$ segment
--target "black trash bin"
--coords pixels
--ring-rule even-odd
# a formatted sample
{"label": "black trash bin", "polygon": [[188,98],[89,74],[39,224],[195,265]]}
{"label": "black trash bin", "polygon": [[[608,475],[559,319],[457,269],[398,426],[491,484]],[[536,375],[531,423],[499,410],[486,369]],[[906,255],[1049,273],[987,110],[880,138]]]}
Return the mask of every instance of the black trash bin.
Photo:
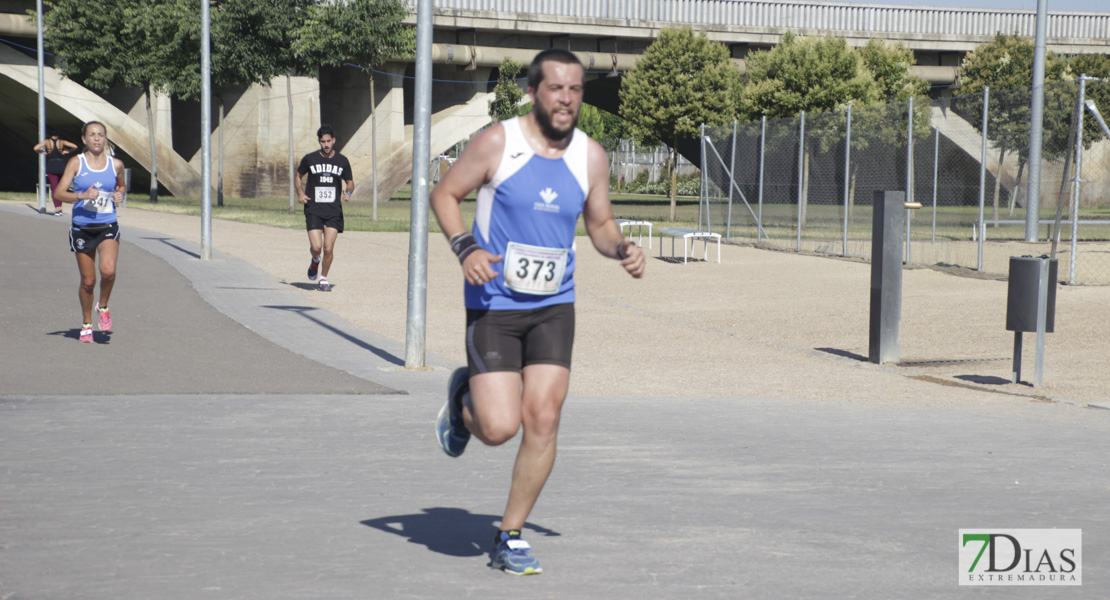
{"label": "black trash bin", "polygon": [[1023,256],[1021,257],[1010,257],[1006,325],[1008,331],[1037,333],[1037,306],[1039,294],[1040,266],[1042,260],[1048,260],[1050,266],[1048,270],[1045,333],[1053,332],[1058,263],[1056,258]]}

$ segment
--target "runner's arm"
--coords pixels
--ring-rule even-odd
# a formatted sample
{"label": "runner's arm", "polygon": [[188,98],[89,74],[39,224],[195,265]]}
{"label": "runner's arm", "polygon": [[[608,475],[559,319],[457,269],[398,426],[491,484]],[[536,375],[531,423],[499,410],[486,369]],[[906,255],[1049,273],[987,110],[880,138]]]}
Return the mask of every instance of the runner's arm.
{"label": "runner's arm", "polygon": [[[69,160],[59,183],[54,193],[54,199],[60,202],[67,203],[74,203],[87,198],[82,197],[76,193],[69,191],[70,186],[77,175],[80,167],[80,158],[76,156]],[[96,190],[87,190],[86,194],[91,193],[92,198],[96,197]]]}
{"label": "runner's arm", "polygon": [[354,189],[354,184],[353,179],[345,180],[346,192],[346,196],[344,200],[349,201]]}
{"label": "runner's arm", "polygon": [[126,190],[126,181],[124,165],[122,160],[117,158],[111,158],[114,162],[117,178],[116,185],[113,196],[113,201],[120,204],[123,200],[123,195]]}
{"label": "runner's arm", "polygon": [[463,257],[462,266],[464,275],[470,283],[492,280],[497,274],[489,265],[500,261],[502,256],[494,256],[479,248],[473,249],[476,242],[471,238],[461,215],[460,203],[470,193],[492,179],[499,165],[501,154],[504,148],[504,127],[494,126],[479,133],[467,146],[430,194],[430,204],[442,231],[457,254]]}
{"label": "runner's arm", "polygon": [[303,190],[302,175],[299,170],[295,174],[295,187],[298,197],[299,202],[306,205],[309,199]]}
{"label": "runner's arm", "polygon": [[613,216],[609,194],[609,164],[603,148],[591,138],[588,153],[588,167],[589,193],[586,200],[583,215],[586,228],[595,248],[603,255],[610,258],[618,259],[628,273],[637,278],[642,276],[645,266],[645,258],[640,248],[623,236]]}

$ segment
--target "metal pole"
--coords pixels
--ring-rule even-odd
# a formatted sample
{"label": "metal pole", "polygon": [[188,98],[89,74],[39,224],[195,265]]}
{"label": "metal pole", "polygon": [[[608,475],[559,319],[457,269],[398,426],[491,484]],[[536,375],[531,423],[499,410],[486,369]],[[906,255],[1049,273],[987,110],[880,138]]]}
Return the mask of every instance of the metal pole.
{"label": "metal pole", "polygon": [[902,296],[902,265],[901,221],[906,215],[904,191],[874,191],[872,204],[873,212],[869,332],[869,361],[878,364],[900,361],[900,331]]}
{"label": "metal pole", "polygon": [[729,191],[728,210],[726,228],[726,239],[731,240],[731,222],[734,185],[736,185],[735,179],[736,155],[736,146],[738,121],[734,119],[730,160],[731,161],[729,178],[730,180]]}
{"label": "metal pole", "polygon": [[[698,231],[704,231],[702,228],[702,217],[703,213],[702,206],[702,201],[704,197],[706,211],[706,219],[708,223],[708,179],[706,173],[706,157],[705,146],[706,142],[705,131],[705,124],[700,124],[700,161],[701,165],[700,176],[698,215],[698,223],[697,227]],[[674,168],[677,169],[677,152],[675,152],[676,162]]]}
{"label": "metal pole", "polygon": [[224,105],[221,97],[219,104],[218,119],[217,125],[218,135],[217,145],[218,155],[217,200],[217,206],[224,207],[223,181],[224,167],[224,145],[223,141],[224,119]]}
{"label": "metal pole", "polygon": [[[914,98],[911,96],[908,102],[908,125],[906,165],[906,202],[909,203],[915,202],[914,195],[913,154],[913,137]],[[906,208],[905,223],[905,263],[908,264],[911,260],[911,233],[912,211]]]}
{"label": "metal pole", "polygon": [[1039,261],[1038,298],[1037,303],[1036,346],[1034,377],[1033,385],[1038,388],[1042,383],[1046,328],[1049,278],[1049,271],[1051,263],[1050,259],[1041,257]]}
{"label": "metal pole", "polygon": [[939,129],[934,126],[934,163],[932,189],[932,204],[933,208],[932,221],[932,229],[931,242],[935,244],[937,212],[937,185],[939,162],[938,164],[939,154]]}
{"label": "metal pole", "polygon": [[289,189],[289,214],[294,214],[295,210],[296,197],[295,178],[295,165],[293,127],[293,121],[294,113],[292,97],[291,78],[291,73],[286,76],[287,85],[288,133],[288,167]]}
{"label": "metal pole", "polygon": [[414,104],[414,121],[412,171],[412,193],[411,197],[406,336],[406,368],[421,368],[425,366],[428,229],[428,177],[430,157],[431,101],[432,89],[432,65],[431,56],[434,0],[419,0],[417,8],[417,29]]}
{"label": "metal pole", "polygon": [[761,241],[760,235],[763,230],[762,223],[762,210],[763,202],[764,180],[765,147],[766,131],[766,115],[761,117],[761,126],[760,147],[759,154],[760,158],[759,175],[758,200],[757,233],[757,244]]}
{"label": "metal pole", "polygon": [[1080,74],[1079,99],[1078,104],[1080,108],[1076,125],[1075,156],[1075,168],[1074,172],[1071,213],[1071,236],[1069,266],[1069,284],[1076,284],[1076,262],[1078,227],[1079,197],[1082,172],[1084,111],[1081,109],[1085,102],[1085,84],[1088,78],[1085,74]]}
{"label": "metal pole", "polygon": [[1025,234],[1025,242],[1034,242],[1038,241],[1042,144],[1043,130],[1045,60],[1046,51],[1047,0],[1038,0],[1037,5],[1031,108],[1031,116],[1028,158],[1029,162]]}
{"label": "metal pole", "polygon": [[378,203],[377,161],[376,144],[376,101],[374,77],[373,71],[371,71],[370,80],[371,102],[371,148],[372,170],[372,220],[376,221],[378,217],[377,213]]}
{"label": "metal pole", "polygon": [[799,143],[798,168],[797,216],[797,245],[796,249],[800,252],[802,248],[802,202],[804,170],[804,154],[805,132],[805,111],[801,111],[800,116]]}
{"label": "metal pole", "polygon": [[849,102],[846,113],[847,118],[846,125],[845,152],[844,180],[843,191],[844,204],[843,227],[842,256],[847,256],[847,247],[849,220],[850,166],[851,131],[852,117],[852,106]]}
{"label": "metal pole", "polygon": [[211,221],[211,105],[210,30],[209,1],[201,1],[201,8],[201,140],[201,183],[202,187],[201,202],[201,260],[212,260]]}
{"label": "metal pole", "polygon": [[985,233],[984,218],[984,212],[988,142],[988,118],[989,96],[989,87],[985,87],[983,91],[983,104],[981,134],[982,132],[981,151],[980,182],[979,187],[978,220],[976,224],[978,242],[977,271],[983,271],[983,261],[984,245],[983,238]]}
{"label": "metal pole", "polygon": [[[37,141],[46,140],[45,92],[44,87],[44,51],[43,28],[43,0],[37,0],[36,4],[37,12],[37,69],[38,101],[38,128],[39,136]],[[39,212],[46,213],[46,190],[49,189],[45,183],[46,179],[45,170],[45,154],[39,152],[38,160],[36,192]]]}

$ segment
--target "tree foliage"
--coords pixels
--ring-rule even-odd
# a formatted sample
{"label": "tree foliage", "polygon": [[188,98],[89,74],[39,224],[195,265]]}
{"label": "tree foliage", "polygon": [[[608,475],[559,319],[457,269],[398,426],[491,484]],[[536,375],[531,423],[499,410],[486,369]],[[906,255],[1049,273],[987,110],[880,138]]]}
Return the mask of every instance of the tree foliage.
{"label": "tree foliage", "polygon": [[644,53],[633,69],[625,74],[620,91],[621,109],[632,137],[641,143],[652,144],[665,143],[672,145],[677,137],[697,137],[701,124],[722,125],[731,122],[736,117],[732,98],[740,82],[740,74],[723,45],[709,40],[704,33],[695,34],[690,27],[663,29],[658,38]]}
{"label": "tree foliage", "polygon": [[848,104],[869,105],[879,100],[878,88],[862,57],[841,38],[825,37],[797,37],[787,31],[779,45],[767,51],[753,53],[747,59],[748,83],[742,88],[739,98],[739,112],[742,118],[754,121],[764,115],[771,119],[792,117],[802,112],[842,112]]}
{"label": "tree foliage", "polygon": [[303,25],[297,29],[292,48],[299,61],[311,65],[342,66],[349,62],[368,68],[376,68],[390,58],[412,56],[415,48],[415,28],[404,25],[403,20],[412,11],[404,0],[351,0],[347,2],[332,2],[317,0],[308,9]]}
{"label": "tree foliage", "polygon": [[[991,42],[980,46],[966,56],[959,70],[960,85],[956,95],[982,97],[984,88],[990,88],[987,135],[988,139],[1004,151],[1016,151],[1023,163],[1028,157],[1031,115],[1030,94],[1032,83],[1034,44],[1032,40],[1015,35],[997,34]],[[1066,87],[1051,84],[1063,81],[1067,65],[1065,60],[1051,52],[1047,52],[1045,68],[1045,130],[1043,154],[1046,159],[1058,156],[1066,149],[1066,136],[1071,110]],[[965,116],[979,131],[983,127],[978,114],[970,114]],[[972,104],[967,105],[981,111],[982,103]]]}
{"label": "tree foliage", "polygon": [[625,120],[631,137],[641,143],[651,144],[666,143],[672,148],[670,220],[674,219],[677,190],[677,174],[674,151],[680,138],[696,138],[700,133],[700,125],[724,125],[734,120],[736,114],[734,100],[740,81],[740,74],[723,45],[709,40],[704,33],[695,34],[690,27],[663,29],[657,40],[650,45],[636,64],[623,78],[620,95],[621,113]]}
{"label": "tree foliage", "polygon": [[522,114],[520,105],[525,93],[516,81],[517,75],[521,73],[523,67],[521,63],[507,56],[502,62],[498,70],[498,82],[493,91],[493,97],[489,102],[488,114],[495,123],[517,116]]}
{"label": "tree foliage", "polygon": [[606,151],[613,151],[617,149],[621,138],[626,135],[626,128],[624,120],[618,116],[589,104],[583,103],[580,110],[577,127],[595,140],[599,142]]}

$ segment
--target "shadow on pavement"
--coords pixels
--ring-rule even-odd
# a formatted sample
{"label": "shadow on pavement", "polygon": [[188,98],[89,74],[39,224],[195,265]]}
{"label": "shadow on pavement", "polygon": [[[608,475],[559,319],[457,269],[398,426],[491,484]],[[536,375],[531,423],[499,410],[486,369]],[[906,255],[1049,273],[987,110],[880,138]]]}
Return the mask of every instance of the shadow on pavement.
{"label": "shadow on pavement", "polygon": [[[408,538],[409,542],[426,546],[431,551],[446,555],[461,557],[484,555],[490,548],[500,515],[472,514],[464,509],[436,507],[422,509],[422,513],[385,517],[361,521],[363,525]],[[549,537],[562,535],[557,532],[526,522],[525,529]]]}
{"label": "shadow on pavement", "polygon": [[144,239],[159,241],[179,251],[196,259],[201,259],[200,255],[175,244],[173,238],[148,237]]}
{"label": "shadow on pavement", "polygon": [[314,307],[300,306],[292,306],[268,305],[262,307],[265,308],[295,312],[324,328],[329,330],[356,345],[369,351],[385,361],[397,366],[404,366],[405,362],[404,360],[384,350],[380,349],[328,324],[323,322],[309,314],[309,311],[318,310]]}
{"label": "shadow on pavement", "polygon": [[865,362],[870,360],[868,357],[864,356],[845,350],[833,348],[824,347],[822,348],[815,348],[815,350],[846,358]]}

